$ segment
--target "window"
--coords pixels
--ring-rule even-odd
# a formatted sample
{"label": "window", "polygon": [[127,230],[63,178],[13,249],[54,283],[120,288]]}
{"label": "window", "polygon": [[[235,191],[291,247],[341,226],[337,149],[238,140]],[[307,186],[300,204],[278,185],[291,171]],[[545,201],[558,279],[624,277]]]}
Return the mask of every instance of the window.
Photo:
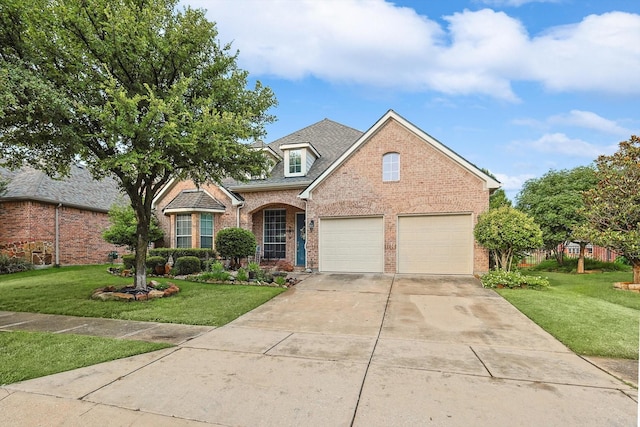
{"label": "window", "polygon": [[387,182],[390,181],[399,181],[400,169],[399,163],[400,161],[400,157],[399,153],[388,153],[383,156],[383,181]]}
{"label": "window", "polygon": [[201,213],[200,216],[200,247],[204,248],[213,249],[213,215],[210,213]]}
{"label": "window", "polygon": [[289,174],[295,174],[302,173],[302,155],[301,150],[289,150]]}
{"label": "window", "polygon": [[286,210],[282,209],[276,210],[264,210],[264,236],[263,240],[264,246],[264,257],[268,259],[281,259],[286,257]]}
{"label": "window", "polygon": [[180,214],[176,216],[176,248],[191,248],[191,214]]}

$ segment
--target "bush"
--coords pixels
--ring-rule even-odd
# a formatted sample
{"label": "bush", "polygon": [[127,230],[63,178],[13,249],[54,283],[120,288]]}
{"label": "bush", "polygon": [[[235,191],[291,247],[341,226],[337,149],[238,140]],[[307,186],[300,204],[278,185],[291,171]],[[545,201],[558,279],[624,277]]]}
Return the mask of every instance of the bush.
{"label": "bush", "polygon": [[[565,257],[561,266],[555,259],[551,259],[545,260],[535,266],[528,268],[531,271],[545,271],[552,272],[575,273],[577,270],[578,259]],[[629,271],[630,267],[622,263],[614,262],[606,262],[597,260],[590,258],[585,258],[585,270],[617,271]]]}
{"label": "bush", "polygon": [[256,240],[255,236],[251,231],[240,228],[233,227],[231,228],[227,228],[219,231],[216,237],[216,247],[222,257],[233,260],[234,265],[238,265],[239,259],[244,258],[254,254],[256,249]]}
{"label": "bush", "polygon": [[484,288],[516,288],[529,287],[538,289],[539,288],[545,288],[550,285],[548,279],[537,276],[528,276],[524,275],[518,271],[512,271],[508,272],[501,269],[495,269],[480,277]]}
{"label": "bush", "polygon": [[224,265],[220,261],[216,261],[212,263],[209,270],[201,274],[199,278],[206,281],[210,280],[219,281],[227,281],[231,279],[231,274],[225,270]]}
{"label": "bush", "polygon": [[171,255],[175,263],[178,258],[188,256],[193,256],[198,258],[202,261],[203,260],[213,259],[217,258],[217,254],[215,250],[203,248],[157,248],[148,250],[148,255],[151,257],[156,256],[160,256],[164,258],[166,263]]}
{"label": "bush", "polygon": [[123,265],[124,269],[129,270],[133,270],[135,265],[135,254],[127,254],[122,256]]}
{"label": "bush", "polygon": [[185,275],[197,273],[201,272],[201,263],[199,257],[189,256],[184,256],[176,259],[174,266],[176,276],[177,275]]}
{"label": "bush", "polygon": [[286,283],[286,278],[281,276],[276,276],[274,279],[275,283],[281,286],[285,285]]}
{"label": "bush", "polygon": [[21,258],[11,258],[5,255],[0,254],[0,274],[7,274],[30,270],[34,268],[33,264]]}
{"label": "bush", "polygon": [[160,265],[163,266],[166,264],[166,260],[164,257],[160,256],[151,256],[146,259],[146,269],[154,271],[156,267],[156,266]]}
{"label": "bush", "polygon": [[236,279],[239,281],[241,281],[245,282],[249,280],[248,272],[247,269],[243,268],[240,268],[237,273]]}

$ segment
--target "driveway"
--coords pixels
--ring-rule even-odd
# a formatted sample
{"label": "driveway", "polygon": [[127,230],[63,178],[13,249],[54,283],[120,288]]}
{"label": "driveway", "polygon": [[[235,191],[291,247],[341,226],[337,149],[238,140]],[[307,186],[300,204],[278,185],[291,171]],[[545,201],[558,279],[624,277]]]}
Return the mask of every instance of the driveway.
{"label": "driveway", "polygon": [[0,408],[4,425],[125,425],[324,426],[363,426],[472,425],[476,426],[529,425],[633,426],[637,421],[637,391],[569,351],[491,290],[483,289],[475,278],[386,275],[317,274],[235,321],[174,348],[37,379],[0,388]]}

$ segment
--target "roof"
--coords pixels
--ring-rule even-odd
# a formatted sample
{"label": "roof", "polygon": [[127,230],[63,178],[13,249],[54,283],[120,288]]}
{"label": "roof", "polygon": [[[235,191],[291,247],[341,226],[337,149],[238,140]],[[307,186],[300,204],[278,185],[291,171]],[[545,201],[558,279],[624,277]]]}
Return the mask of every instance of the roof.
{"label": "roof", "polygon": [[0,201],[7,200],[30,200],[67,206],[106,213],[115,204],[124,204],[129,199],[120,189],[117,182],[113,178],[107,177],[100,180],[95,180],[87,169],[78,165],[71,165],[69,177],[62,179],[53,179],[41,171],[29,166],[25,166],[18,170],[11,170],[0,167],[0,176],[9,181],[6,193],[0,197]]}
{"label": "roof", "polygon": [[269,177],[263,180],[252,180],[245,183],[229,179],[223,182],[224,186],[233,191],[246,191],[287,187],[296,188],[304,188],[318,177],[353,144],[360,138],[362,132],[329,119],[325,119],[316,123],[264,145],[272,150],[283,158],[282,146],[305,143],[311,144],[320,155],[305,176],[299,177],[284,177],[284,161],[278,162],[274,167]]}
{"label": "roof", "polygon": [[215,212],[225,211],[226,207],[218,200],[205,191],[203,190],[184,190],[177,195],[164,209],[164,212],[173,211],[171,212],[186,211]]}
{"label": "roof", "polygon": [[473,164],[469,162],[437,140],[408,121],[391,109],[386,114],[379,119],[371,128],[364,133],[327,168],[302,192],[298,197],[305,199],[309,199],[314,188],[316,187],[327,177],[342,164],[361,146],[365,143],[376,133],[390,120],[396,121],[419,137],[446,156],[455,161],[470,172],[485,182],[486,189],[495,189],[500,187],[500,183]]}

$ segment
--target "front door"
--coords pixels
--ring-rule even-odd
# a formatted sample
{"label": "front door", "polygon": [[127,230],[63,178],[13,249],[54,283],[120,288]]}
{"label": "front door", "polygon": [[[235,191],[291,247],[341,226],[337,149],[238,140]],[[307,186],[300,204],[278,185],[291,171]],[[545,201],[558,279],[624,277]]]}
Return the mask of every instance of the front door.
{"label": "front door", "polygon": [[305,245],[306,241],[306,218],[305,213],[297,213],[296,216],[296,266],[305,266],[306,262],[306,249]]}

